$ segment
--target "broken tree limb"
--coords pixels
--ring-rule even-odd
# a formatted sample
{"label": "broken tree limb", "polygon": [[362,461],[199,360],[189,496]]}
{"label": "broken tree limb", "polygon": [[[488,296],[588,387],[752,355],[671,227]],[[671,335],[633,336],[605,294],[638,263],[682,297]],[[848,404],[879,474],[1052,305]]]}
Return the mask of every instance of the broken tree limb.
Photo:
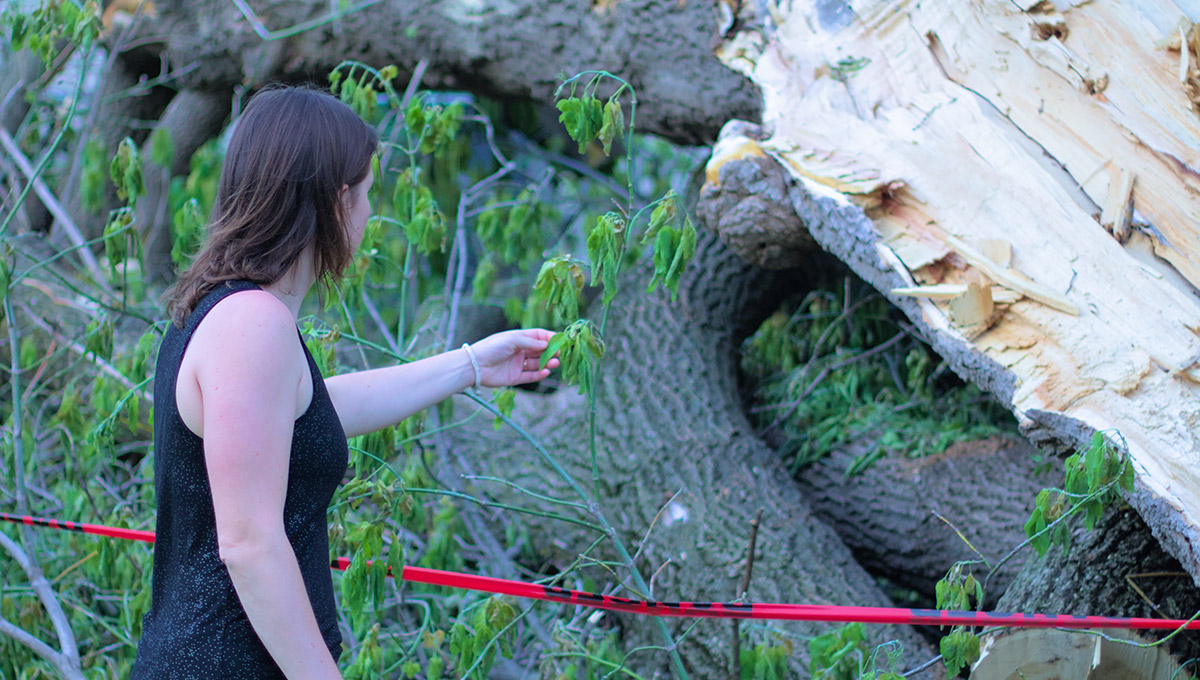
{"label": "broken tree limb", "polygon": [[[758,84],[765,98],[763,134],[751,136],[734,128],[719,141],[708,175],[724,176],[733,166],[772,157],[792,176],[787,199],[814,239],[879,289],[978,282],[980,275],[1003,285],[1020,284],[1027,298],[1006,306],[991,327],[974,337],[949,314],[947,302],[892,296],[961,375],[989,389],[1012,408],[1025,430],[1075,446],[1096,430],[1112,433],[1134,458],[1139,488],[1130,498],[1156,536],[1194,578],[1200,578],[1200,394],[1195,365],[1200,352],[1200,265],[1200,121],[1187,88],[1178,79],[1180,56],[1154,42],[1173,31],[1184,13],[1165,0],[1131,4],[1094,0],[1053,13],[1048,4],[988,1],[974,3],[836,2],[771,3],[760,17],[747,2],[740,20],[744,29],[726,38],[719,55]],[[1115,167],[1130,172],[1135,224],[1126,243],[1118,243],[1097,221],[1111,184],[1120,182]],[[1011,264],[998,268],[973,253],[996,238],[1012,244]],[[1191,33],[1180,49],[1194,49]]]}

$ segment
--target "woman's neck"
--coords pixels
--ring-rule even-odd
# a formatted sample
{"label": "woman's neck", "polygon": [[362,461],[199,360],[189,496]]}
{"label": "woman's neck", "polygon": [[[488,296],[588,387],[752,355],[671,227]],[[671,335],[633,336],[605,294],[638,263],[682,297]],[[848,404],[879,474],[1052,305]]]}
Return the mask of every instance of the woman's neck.
{"label": "woman's neck", "polygon": [[306,254],[301,256],[293,267],[279,280],[271,284],[262,286],[263,289],[274,295],[288,307],[294,317],[298,319],[301,304],[315,281],[312,266],[312,258]]}

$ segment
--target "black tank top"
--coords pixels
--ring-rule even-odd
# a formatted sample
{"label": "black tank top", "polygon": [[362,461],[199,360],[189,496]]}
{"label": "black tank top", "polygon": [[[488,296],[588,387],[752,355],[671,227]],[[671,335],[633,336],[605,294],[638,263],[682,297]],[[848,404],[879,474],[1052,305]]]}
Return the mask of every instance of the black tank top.
{"label": "black tank top", "polygon": [[[178,372],[186,348],[197,326],[217,302],[235,292],[260,288],[249,281],[223,283],[199,302],[182,330],[172,324],[160,345],[154,387],[155,488],[158,506],[151,607],[143,621],[143,631],[131,679],[139,680],[220,678],[256,680],[284,677],[252,628],[218,553],[214,511],[203,451],[203,441],[186,427],[177,410],[175,395]],[[349,464],[346,437],[314,360],[304,348],[313,383],[312,403],[294,425],[283,516],[286,535],[292,546],[324,641],[336,661],[341,652],[341,639],[332,582],[328,543],[327,508]]]}

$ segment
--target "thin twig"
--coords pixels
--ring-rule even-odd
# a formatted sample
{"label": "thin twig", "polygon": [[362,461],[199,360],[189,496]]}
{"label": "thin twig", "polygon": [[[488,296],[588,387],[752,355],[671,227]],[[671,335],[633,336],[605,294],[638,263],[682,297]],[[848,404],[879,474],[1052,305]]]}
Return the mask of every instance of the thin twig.
{"label": "thin twig", "polygon": [[365,8],[381,2],[381,0],[365,0],[354,5],[308,21],[299,23],[285,29],[275,30],[267,29],[255,11],[243,0],[233,0],[235,5],[239,9],[255,31],[264,42],[268,42],[285,38],[302,33],[332,22]]}
{"label": "thin twig", "polygon": [[634,561],[638,558],[649,540],[649,537],[655,525],[662,514],[675,500],[682,492],[684,488],[679,488],[670,498],[667,502],[662,505],[651,522],[637,548],[633,556]]}
{"label": "thin twig", "polygon": [[388,143],[382,145],[383,151],[380,161],[381,172],[386,172],[389,166],[391,154],[396,145],[396,137],[402,127],[403,117],[410,101],[419,89],[420,83],[428,66],[427,58],[422,58],[417,64],[410,79],[397,110],[395,124],[394,122]]}
{"label": "thin twig", "polygon": [[76,247],[75,251],[97,284],[107,292],[111,292],[102,270],[90,249],[86,246],[86,242],[79,228],[57,198],[40,177],[35,176],[33,168],[16,143],[6,130],[0,129],[0,143],[27,180],[31,180],[35,191],[39,198],[66,233],[69,239]]}
{"label": "thin twig", "polygon": [[[747,593],[751,582],[755,552],[757,535],[763,513],[760,507],[755,517],[750,523],[751,527],[748,544],[748,551],[745,569],[739,590],[735,595],[735,600],[741,600]],[[739,680],[740,676],[740,619],[731,620],[732,640],[731,679]]]}
{"label": "thin twig", "polygon": [[932,514],[951,528],[956,534],[967,546],[971,551],[975,553],[989,570],[991,569],[991,564],[982,553],[973,546],[973,545],[957,527],[949,520],[935,510],[931,510]]}
{"label": "thin twig", "polygon": [[[110,363],[57,331],[46,321],[37,315],[26,305],[22,305],[22,309],[34,324],[48,333],[56,340],[62,343],[73,352],[91,361],[103,372],[113,378],[128,390],[138,390],[138,385],[122,373]],[[153,394],[149,391],[143,389],[139,391],[139,396],[149,404],[153,406]]]}
{"label": "thin twig", "polygon": [[911,677],[931,667],[942,660],[942,656],[939,654],[917,667],[904,673],[902,677]]}
{"label": "thin twig", "polygon": [[0,616],[0,633],[11,638],[20,644],[28,648],[51,664],[65,678],[83,678],[82,674],[72,669],[64,656],[42,641]]}
{"label": "thin twig", "polygon": [[1185,577],[1189,574],[1182,572],[1148,572],[1150,573],[1128,574],[1124,577],[1127,583],[1139,596],[1144,601],[1162,618],[1170,618],[1160,610],[1160,609],[1145,593],[1141,587],[1136,584],[1135,579],[1155,577]]}

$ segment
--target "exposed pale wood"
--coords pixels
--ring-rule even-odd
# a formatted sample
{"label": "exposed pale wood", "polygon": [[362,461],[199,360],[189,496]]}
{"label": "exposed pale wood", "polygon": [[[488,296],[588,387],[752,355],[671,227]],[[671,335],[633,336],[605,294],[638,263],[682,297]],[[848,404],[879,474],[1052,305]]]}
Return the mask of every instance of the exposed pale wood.
{"label": "exposed pale wood", "polygon": [[[1185,673],[1176,675],[1180,666],[1163,649],[1139,647],[1108,640],[1092,634],[1054,630],[1032,630],[1026,629],[986,637],[981,650],[981,657],[972,669],[971,680],[1174,680],[1191,676]],[[1111,637],[1130,638],[1118,632]]]}
{"label": "exposed pale wood", "polygon": [[1002,239],[985,239],[979,245],[979,249],[982,255],[998,266],[1004,268],[1009,268],[1012,260],[1012,244]]}
{"label": "exposed pale wood", "polygon": [[[934,285],[893,288],[890,292],[894,295],[941,301],[947,301],[965,294],[968,288],[968,284],[932,284]],[[1020,294],[1005,288],[994,286],[990,292],[993,301],[999,304],[1006,304],[1015,302],[1021,298]]]}
{"label": "exposed pale wood", "polygon": [[989,287],[976,282],[972,282],[966,285],[967,290],[961,295],[954,298],[949,301],[950,314],[953,321],[962,328],[969,338],[974,338],[989,328],[995,320],[994,314],[995,310]]}
{"label": "exposed pale wood", "polygon": [[[995,381],[1025,427],[1068,422],[1082,434],[1095,430],[1117,433],[1134,458],[1140,492],[1132,499],[1162,542],[1194,577],[1200,577],[1200,373],[1195,364],[1200,352],[1200,117],[1194,109],[1197,32],[1189,21],[1183,37],[1177,28],[1185,12],[1167,0],[1122,3],[1111,0],[1056,4],[984,0],[969,2],[866,1],[832,15],[826,0],[744,3],[740,26],[718,49],[726,63],[748,74],[764,92],[764,135],[724,134],[708,175],[725,162],[722,148],[775,157],[797,182],[793,205],[816,205],[833,221],[844,219],[856,208],[872,219],[873,235],[842,236],[828,229],[818,241],[831,250],[838,238],[855,239],[847,248],[875,249],[880,258],[857,267],[877,267],[880,259],[902,278],[885,288],[978,283],[981,275],[1028,297],[1009,305],[991,328],[975,337],[949,315],[947,303],[917,297],[916,321],[968,356],[984,355],[1007,378]],[[1121,170],[1130,177],[1133,227],[1122,245],[1098,223],[1109,193],[1122,198]],[[1012,243],[1011,263],[994,262],[982,245],[996,239]],[[1155,43],[1173,34],[1185,56]],[[1188,83],[1179,82],[1180,59],[1187,59]],[[746,14],[764,6],[762,17]]]}
{"label": "exposed pale wood", "polygon": [[992,279],[1041,303],[1068,314],[1079,315],[1079,309],[1073,302],[1049,288],[1030,279],[1014,269],[1001,266],[987,258],[984,254],[953,235],[947,233],[946,240],[971,266],[975,267]]}
{"label": "exposed pale wood", "polygon": [[1128,170],[1123,168],[1118,172],[1119,177],[1118,181],[1110,183],[1101,218],[1101,224],[1121,243],[1127,241],[1131,232],[1131,222],[1133,209],[1132,196],[1135,176]]}
{"label": "exposed pale wood", "polygon": [[965,294],[967,290],[967,284],[933,284],[933,285],[893,288],[890,292],[894,295],[923,298],[931,300],[947,301]]}

